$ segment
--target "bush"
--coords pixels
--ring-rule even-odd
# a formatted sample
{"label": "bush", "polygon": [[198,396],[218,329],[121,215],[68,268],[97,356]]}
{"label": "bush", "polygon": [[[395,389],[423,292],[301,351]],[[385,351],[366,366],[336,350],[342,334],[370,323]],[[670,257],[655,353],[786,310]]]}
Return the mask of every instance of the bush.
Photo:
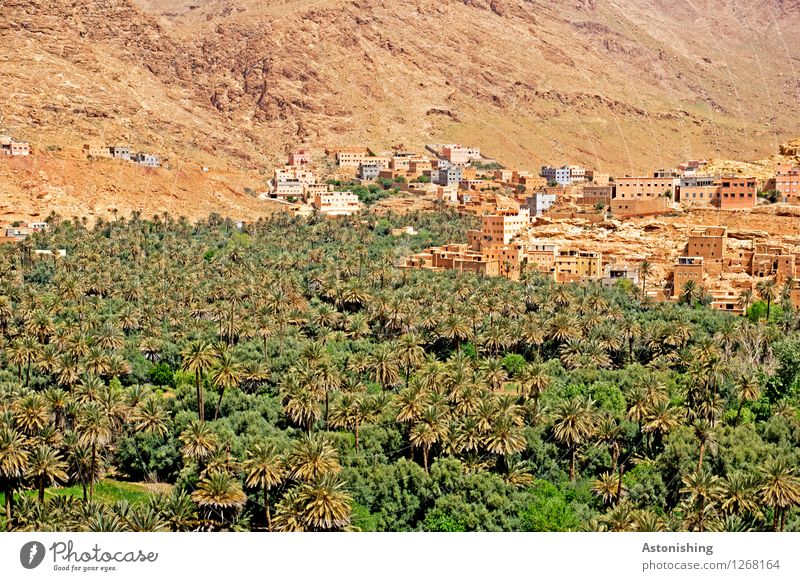
{"label": "bush", "polygon": [[167,386],[174,387],[174,373],[171,367],[165,363],[161,362],[153,367],[149,372],[149,376],[152,384],[159,386]]}

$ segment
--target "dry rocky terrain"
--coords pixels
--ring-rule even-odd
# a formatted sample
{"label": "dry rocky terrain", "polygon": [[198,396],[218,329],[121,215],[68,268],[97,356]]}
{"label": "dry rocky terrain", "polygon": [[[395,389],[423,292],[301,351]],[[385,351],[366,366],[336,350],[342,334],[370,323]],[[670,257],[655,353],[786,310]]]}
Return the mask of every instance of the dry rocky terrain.
{"label": "dry rocky terrain", "polygon": [[[5,213],[27,213],[20,205],[35,200],[32,211],[46,211],[47,202],[64,213],[97,212],[106,207],[142,208],[147,215],[167,204],[196,218],[209,210],[253,210],[243,188],[262,188],[266,173],[295,145],[366,144],[379,149],[398,144],[457,141],[476,145],[511,166],[534,168],[545,162],[572,162],[619,174],[636,173],[689,158],[756,159],[775,153],[781,143],[800,134],[800,85],[796,72],[800,51],[800,3],[796,0],[770,0],[747,4],[725,0],[622,0],[612,3],[589,0],[411,0],[407,2],[352,0],[109,0],[100,3],[70,0],[3,0],[0,18],[0,132],[31,141],[39,156],[34,173],[3,168],[0,192]],[[87,177],[78,161],[60,167],[58,150],[74,150],[87,140],[120,143],[161,154],[175,168],[217,167],[217,176],[155,172],[142,182],[139,172],[109,170]]]}

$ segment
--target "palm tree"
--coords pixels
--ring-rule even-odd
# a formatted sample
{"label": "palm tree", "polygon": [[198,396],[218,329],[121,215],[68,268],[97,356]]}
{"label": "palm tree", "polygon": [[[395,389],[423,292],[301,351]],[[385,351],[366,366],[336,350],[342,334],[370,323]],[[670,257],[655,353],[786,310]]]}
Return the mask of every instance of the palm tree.
{"label": "palm tree", "polygon": [[430,423],[424,422],[417,422],[412,428],[409,435],[411,445],[415,448],[421,448],[423,452],[423,465],[426,472],[428,472],[428,459],[430,450],[439,440],[439,436],[436,430]]}
{"label": "palm tree", "polygon": [[70,478],[80,482],[82,490],[82,499],[85,506],[88,502],[88,482],[92,459],[90,448],[82,444],[78,433],[74,431],[66,432],[64,441],[67,451],[67,458]]}
{"label": "palm tree", "polygon": [[301,508],[301,518],[306,529],[318,531],[331,530],[340,530],[349,526],[352,498],[343,489],[344,484],[331,476],[326,476],[313,482],[300,484],[297,501]]}
{"label": "palm tree", "polygon": [[218,521],[223,524],[228,520],[227,515],[233,511],[238,511],[245,503],[247,498],[241,487],[241,484],[225,472],[213,472],[200,480],[196,490],[191,494],[191,498],[202,508],[206,508],[218,517]]}
{"label": "palm tree", "polygon": [[314,424],[321,416],[319,401],[316,393],[306,385],[301,382],[300,374],[294,370],[290,370],[281,387],[281,395],[285,413],[291,421],[305,428],[309,435]]}
{"label": "palm tree", "polygon": [[524,398],[529,397],[533,399],[537,408],[539,399],[544,392],[548,389],[552,381],[551,377],[542,363],[535,362],[526,365],[521,373],[518,384],[519,395]]}
{"label": "palm tree", "polygon": [[29,458],[27,473],[28,478],[32,479],[36,483],[38,490],[38,499],[40,503],[44,503],[45,488],[57,482],[63,482],[68,479],[67,472],[67,464],[62,460],[60,455],[52,447],[45,445],[40,445],[34,449]]}
{"label": "palm tree", "polygon": [[179,436],[179,440],[183,445],[181,451],[184,458],[188,458],[196,461],[201,465],[213,455],[217,451],[219,443],[218,438],[216,434],[211,427],[201,420],[197,420],[191,422]]}
{"label": "palm tree", "polygon": [[167,435],[168,431],[169,414],[164,407],[161,399],[153,395],[142,400],[136,407],[133,414],[133,421],[136,430],[147,434],[153,434],[163,437]]}
{"label": "palm tree", "polygon": [[647,277],[653,274],[653,265],[647,260],[643,260],[639,265],[639,274],[642,279],[642,298],[646,297],[646,283]]}
{"label": "palm tree", "polygon": [[338,428],[346,428],[352,430],[355,438],[355,450],[357,454],[359,450],[359,439],[360,427],[366,422],[372,421],[378,414],[379,410],[373,405],[375,402],[374,398],[361,394],[344,394],[340,399],[337,406],[331,416],[331,426]]}
{"label": "palm tree", "polygon": [[748,307],[752,304],[753,300],[753,293],[752,289],[744,289],[739,295],[739,302],[744,312],[747,313]]}
{"label": "palm tree", "polygon": [[771,305],[772,303],[778,295],[778,288],[774,279],[765,279],[757,283],[757,289],[760,297],[765,300],[767,305],[766,316],[767,321],[769,322]]}
{"label": "palm tree", "polygon": [[286,464],[289,471],[289,477],[295,480],[306,482],[311,482],[326,476],[338,474],[341,470],[336,449],[328,439],[321,435],[303,435],[290,449],[286,459]]}
{"label": "palm tree", "polygon": [[707,519],[714,515],[714,505],[718,501],[721,491],[720,479],[706,470],[702,470],[687,475],[682,478],[683,486],[680,492],[688,495],[687,501],[691,511],[686,519],[690,529],[701,532],[705,530]]}
{"label": "palm tree", "polygon": [[26,436],[33,436],[38,433],[49,423],[50,417],[50,413],[45,398],[36,392],[23,397],[16,402],[16,408],[14,414],[16,421],[16,427],[22,431]]}
{"label": "palm tree", "polygon": [[462,342],[469,339],[471,335],[471,330],[469,326],[462,317],[455,315],[448,315],[441,323],[438,333],[439,337],[455,345],[457,351],[460,351]]}
{"label": "palm tree", "polygon": [[240,384],[242,375],[241,366],[232,350],[226,346],[220,346],[217,351],[217,358],[214,366],[211,372],[211,384],[219,391],[219,396],[215,410],[214,419],[218,418],[224,393],[226,389],[237,387]]}
{"label": "palm tree", "polygon": [[381,343],[369,357],[367,363],[375,381],[385,387],[388,387],[397,382],[399,375],[398,357],[394,345],[387,343]]}
{"label": "palm tree", "polygon": [[757,487],[757,478],[750,474],[739,471],[730,473],[722,482],[721,495],[721,508],[724,513],[731,515],[741,515],[746,514],[759,515],[760,513],[758,504],[756,500],[755,494]]}
{"label": "palm tree", "polygon": [[0,482],[5,498],[6,530],[11,530],[12,524],[12,508],[13,494],[28,466],[29,456],[25,447],[26,441],[23,435],[7,427],[1,427],[0,432]]}
{"label": "palm tree", "polygon": [[182,362],[181,366],[182,370],[194,374],[196,391],[198,404],[198,417],[202,422],[204,419],[204,396],[201,382],[202,376],[210,371],[214,366],[216,360],[216,356],[213,347],[209,344],[203,341],[194,341],[181,352]]}
{"label": "palm tree", "polygon": [[268,493],[270,489],[280,484],[285,476],[283,458],[277,451],[274,445],[258,442],[248,451],[248,455],[243,465],[245,473],[245,485],[252,488],[261,487],[263,494],[264,508],[268,530],[272,531],[272,520],[270,512]]}
{"label": "palm tree", "polygon": [[508,415],[503,414],[495,421],[491,432],[486,436],[485,445],[488,451],[501,457],[507,472],[508,463],[507,457],[521,452],[525,450],[527,444],[520,427],[516,425]]}
{"label": "palm tree", "polygon": [[783,458],[773,458],[768,461],[762,469],[762,478],[759,490],[762,502],[773,509],[773,531],[783,531],[784,527],[786,514],[792,507],[800,505],[800,479],[794,473],[794,468],[787,465]]}
{"label": "palm tree", "polygon": [[429,404],[428,397],[428,392],[417,383],[416,385],[412,382],[411,386],[399,392],[394,399],[394,407],[397,411],[396,421],[403,423],[416,421],[422,414]]}
{"label": "palm tree", "polygon": [[604,414],[597,423],[596,432],[596,437],[598,441],[606,446],[610,452],[611,460],[610,473],[615,474],[617,470],[617,466],[621,450],[622,429],[617,420],[609,414]]}
{"label": "palm tree", "polygon": [[696,469],[699,473],[702,469],[705,451],[708,450],[713,453],[717,450],[717,441],[714,426],[706,419],[697,419],[692,425],[695,435],[698,440],[699,446],[698,464]]}
{"label": "palm tree", "polygon": [[620,500],[625,491],[624,487],[620,487],[618,482],[617,475],[613,472],[605,472],[595,481],[592,489],[595,494],[601,498],[606,506],[613,504],[617,504]]}
{"label": "palm tree", "polygon": [[484,381],[488,384],[493,391],[501,391],[505,383],[508,379],[508,374],[504,367],[501,359],[495,357],[483,361],[480,366],[480,372]]}
{"label": "palm tree", "polygon": [[408,333],[401,336],[396,343],[396,350],[398,362],[404,370],[406,387],[408,387],[411,371],[419,366],[423,363],[425,356],[425,350],[422,348],[420,340],[414,333]]}
{"label": "palm tree", "polygon": [[761,394],[761,382],[755,374],[749,373],[745,373],[740,375],[736,384],[736,391],[739,401],[735,418],[734,425],[738,425],[743,407],[746,402],[752,402],[758,400]]}
{"label": "palm tree", "polygon": [[555,420],[553,426],[553,435],[557,441],[568,448],[570,457],[569,472],[570,480],[575,480],[575,461],[578,448],[590,438],[595,428],[594,419],[593,404],[591,400],[575,397],[561,404],[555,412]]}
{"label": "palm tree", "polygon": [[647,434],[652,433],[656,436],[653,439],[653,447],[657,448],[663,439],[663,437],[675,428],[680,424],[678,409],[670,406],[668,401],[662,400],[655,404],[650,410],[646,417],[646,421],[642,427],[642,431]]}
{"label": "palm tree", "polygon": [[275,322],[268,308],[263,307],[258,310],[255,321],[256,329],[256,335],[262,339],[262,353],[264,361],[267,362],[269,358],[267,349],[268,345],[268,341],[274,334]]}
{"label": "palm tree", "polygon": [[97,478],[97,460],[98,448],[102,449],[109,444],[113,436],[113,428],[108,416],[98,402],[89,402],[84,404],[81,410],[76,428],[79,434],[80,442],[89,448],[91,455],[89,478],[89,500],[93,500],[94,484]]}
{"label": "palm tree", "polygon": [[693,280],[687,280],[683,285],[680,295],[680,303],[692,306],[702,297],[702,288]]}

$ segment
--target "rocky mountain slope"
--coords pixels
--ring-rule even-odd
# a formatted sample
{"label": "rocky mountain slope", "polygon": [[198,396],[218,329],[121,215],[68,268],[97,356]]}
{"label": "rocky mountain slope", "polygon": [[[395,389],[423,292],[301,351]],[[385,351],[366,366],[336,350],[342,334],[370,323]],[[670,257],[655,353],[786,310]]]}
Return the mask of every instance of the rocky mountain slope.
{"label": "rocky mountain slope", "polygon": [[246,172],[270,166],[298,142],[312,145],[368,143],[376,147],[453,140],[475,144],[508,163],[525,166],[572,161],[618,173],[634,172],[692,157],[759,158],[777,151],[779,144],[800,134],[800,34],[800,1],[772,0],[746,4],[730,0],[566,0],[422,0],[371,2],[367,0],[139,0],[4,0],[0,24],[0,87],[4,92],[0,128],[44,146],[79,147],[84,140],[105,138],[159,151],[176,162],[222,165]]}

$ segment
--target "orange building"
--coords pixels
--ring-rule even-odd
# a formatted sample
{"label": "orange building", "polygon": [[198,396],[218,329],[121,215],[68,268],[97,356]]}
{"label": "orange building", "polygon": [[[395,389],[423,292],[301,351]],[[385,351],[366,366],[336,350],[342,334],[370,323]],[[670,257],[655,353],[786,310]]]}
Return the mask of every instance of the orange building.
{"label": "orange building", "polygon": [[482,222],[481,231],[474,230],[468,231],[468,238],[470,246],[473,250],[480,250],[487,246],[508,244],[524,228],[530,224],[530,212],[526,209],[513,208],[505,210],[499,210],[494,214],[482,216]]}
{"label": "orange building", "polygon": [[523,175],[518,177],[518,183],[524,186],[526,192],[530,192],[540,190],[547,188],[548,182],[546,178],[540,176],[526,175],[528,176]]}
{"label": "orange building", "polygon": [[712,296],[711,308],[737,315],[744,315],[744,310],[743,305],[739,296],[741,294],[734,290],[728,289],[713,289],[708,292]]}
{"label": "orange building", "polygon": [[429,176],[432,169],[432,165],[430,160],[426,158],[414,158],[409,160],[408,169],[408,174],[416,178],[427,173]]}
{"label": "orange building", "polygon": [[404,267],[409,268],[416,268],[434,270],[456,270],[460,272],[470,272],[481,275],[490,276],[500,276],[500,262],[496,259],[488,259],[481,253],[470,250],[466,244],[450,244],[439,247],[432,247],[407,259]]}
{"label": "orange building", "polygon": [[548,273],[553,271],[557,255],[559,250],[556,245],[548,242],[540,241],[533,241],[525,245],[526,263],[539,271]]}
{"label": "orange building", "polygon": [[702,285],[704,272],[704,259],[701,257],[679,257],[674,268],[673,287],[673,298],[678,297],[681,293],[685,285],[688,281],[693,280],[698,287]]}
{"label": "orange building", "polygon": [[611,200],[611,210],[613,215],[618,218],[640,217],[664,214],[670,212],[669,198],[664,196],[649,198],[650,197],[637,198],[615,198]]}
{"label": "orange building", "polygon": [[752,177],[741,177],[731,176],[712,179],[704,176],[690,179],[693,181],[690,185],[682,185],[679,190],[678,197],[681,203],[689,205],[712,205],[722,209],[740,209],[751,208],[755,206],[757,197],[757,180]]}
{"label": "orange building", "polygon": [[513,280],[519,280],[521,269],[525,256],[521,244],[517,243],[516,244],[500,245],[485,247],[482,251],[483,256],[487,262],[497,261],[500,269],[499,274]]}
{"label": "orange building", "polygon": [[610,206],[612,197],[612,186],[603,186],[595,185],[593,186],[585,186],[582,191],[582,195],[577,199],[576,203],[581,206],[591,206],[593,207],[601,204],[606,207]]}
{"label": "orange building", "polygon": [[718,180],[720,187],[717,206],[721,209],[735,209],[752,208],[756,205],[758,183],[754,177],[723,177]]}
{"label": "orange building", "polygon": [[777,166],[775,182],[775,188],[779,193],[779,199],[784,202],[793,203],[798,203],[800,200],[800,166],[794,166],[787,164],[781,164]]}
{"label": "orange building", "polygon": [[505,169],[499,169],[493,171],[493,175],[494,179],[502,182],[511,183],[514,177],[515,172],[513,170]]}
{"label": "orange building", "polygon": [[725,250],[725,243],[727,236],[727,229],[724,227],[708,227],[695,230],[690,233],[686,250],[686,256],[698,256],[704,258],[704,260],[722,260]]}
{"label": "orange building", "polygon": [[593,170],[586,170],[585,175],[587,180],[597,185],[602,186],[608,185],[610,182],[610,175],[607,173],[600,172]]}
{"label": "orange building", "polygon": [[750,274],[754,277],[762,278],[765,277],[774,277],[777,283],[781,284],[787,277],[796,278],[797,272],[797,255],[790,253],[784,248],[778,245],[771,245],[767,243],[756,243],[753,248],[752,265]]}
{"label": "orange building", "polygon": [[615,179],[615,198],[620,199],[649,198],[654,198],[662,196],[667,196],[674,198],[675,191],[678,180],[672,177],[623,177]]}

